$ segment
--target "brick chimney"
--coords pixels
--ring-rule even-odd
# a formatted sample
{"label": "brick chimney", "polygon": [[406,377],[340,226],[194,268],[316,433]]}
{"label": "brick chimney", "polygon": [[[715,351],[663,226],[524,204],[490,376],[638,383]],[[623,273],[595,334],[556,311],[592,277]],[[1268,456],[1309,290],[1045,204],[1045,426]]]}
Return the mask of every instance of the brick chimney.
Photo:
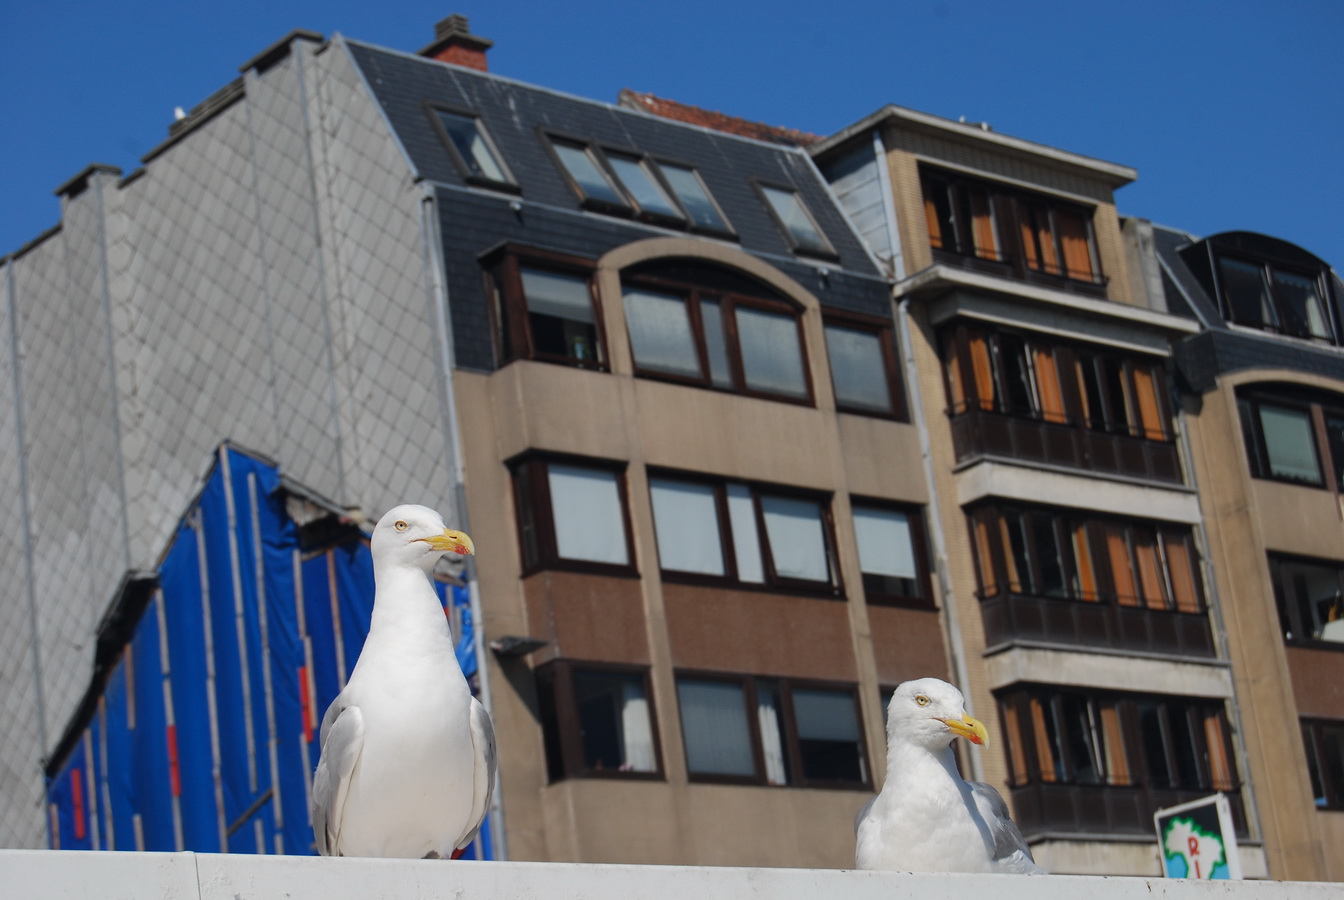
{"label": "brick chimney", "polygon": [[468,17],[455,13],[435,24],[436,37],[433,42],[419,51],[419,55],[440,61],[488,72],[486,52],[493,45],[492,41],[470,34]]}

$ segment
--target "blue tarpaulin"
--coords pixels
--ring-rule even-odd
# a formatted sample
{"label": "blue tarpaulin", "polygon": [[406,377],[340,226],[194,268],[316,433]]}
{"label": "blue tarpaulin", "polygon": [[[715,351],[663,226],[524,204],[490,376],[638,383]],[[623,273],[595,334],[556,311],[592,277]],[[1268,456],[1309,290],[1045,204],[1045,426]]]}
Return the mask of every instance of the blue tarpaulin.
{"label": "blue tarpaulin", "polygon": [[[299,527],[288,515],[279,473],[275,467],[226,444],[199,499],[180,524],[158,570],[156,586],[112,664],[98,680],[62,746],[65,756],[49,769],[47,792],[51,848],[308,854],[315,852],[308,810],[312,772],[319,757],[318,730],[323,712],[344,685],[367,634],[375,589],[368,540],[353,528],[337,529],[325,544],[301,547]],[[468,590],[461,584],[435,581],[458,641],[457,656],[468,678],[475,684],[476,658]],[[464,858],[493,859],[488,824]]]}

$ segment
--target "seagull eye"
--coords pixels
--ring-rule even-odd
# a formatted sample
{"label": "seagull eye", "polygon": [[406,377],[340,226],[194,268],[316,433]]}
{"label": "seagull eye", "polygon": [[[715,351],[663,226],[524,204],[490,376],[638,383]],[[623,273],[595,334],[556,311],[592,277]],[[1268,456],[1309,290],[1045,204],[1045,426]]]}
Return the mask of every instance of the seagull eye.
{"label": "seagull eye", "polygon": [[931,701],[926,695],[920,694],[916,695],[915,699],[918,705],[922,707],[928,706]]}
{"label": "seagull eye", "polygon": [[407,521],[399,520],[394,523],[394,529],[399,532],[403,532],[409,527]]}

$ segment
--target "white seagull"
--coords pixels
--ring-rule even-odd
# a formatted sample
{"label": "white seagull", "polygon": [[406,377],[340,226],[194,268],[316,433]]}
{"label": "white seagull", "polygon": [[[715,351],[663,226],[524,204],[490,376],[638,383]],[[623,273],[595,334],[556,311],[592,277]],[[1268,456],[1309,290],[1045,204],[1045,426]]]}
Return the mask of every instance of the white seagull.
{"label": "white seagull", "polygon": [[950,741],[959,736],[979,745],[987,741],[985,726],[965,713],[963,696],[953,685],[932,677],[901,683],[889,703],[887,729],[887,775],[880,793],[861,810],[857,818],[856,868],[863,869],[934,872],[1042,874],[1017,826],[1011,820],[1001,795],[990,784],[963,781],[957,769]]}
{"label": "white seagull", "polygon": [[475,548],[466,533],[447,529],[440,515],[424,506],[401,505],[384,514],[370,538],[376,589],[370,630],[349,681],[325,713],[320,732],[321,756],[313,779],[312,818],[317,850],[321,855],[411,858],[451,858],[474,839],[489,806],[496,772],[495,738],[490,716],[472,694],[455,657],[453,638],[442,606],[428,578],[435,562],[443,553],[472,554]]}

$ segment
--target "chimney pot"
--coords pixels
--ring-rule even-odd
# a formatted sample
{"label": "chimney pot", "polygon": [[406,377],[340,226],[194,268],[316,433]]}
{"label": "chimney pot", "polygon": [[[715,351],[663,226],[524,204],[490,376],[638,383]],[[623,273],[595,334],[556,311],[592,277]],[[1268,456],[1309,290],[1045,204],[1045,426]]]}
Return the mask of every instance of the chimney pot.
{"label": "chimney pot", "polygon": [[467,16],[455,13],[435,24],[435,41],[419,51],[419,55],[456,65],[487,71],[486,53],[494,42],[471,34]]}

